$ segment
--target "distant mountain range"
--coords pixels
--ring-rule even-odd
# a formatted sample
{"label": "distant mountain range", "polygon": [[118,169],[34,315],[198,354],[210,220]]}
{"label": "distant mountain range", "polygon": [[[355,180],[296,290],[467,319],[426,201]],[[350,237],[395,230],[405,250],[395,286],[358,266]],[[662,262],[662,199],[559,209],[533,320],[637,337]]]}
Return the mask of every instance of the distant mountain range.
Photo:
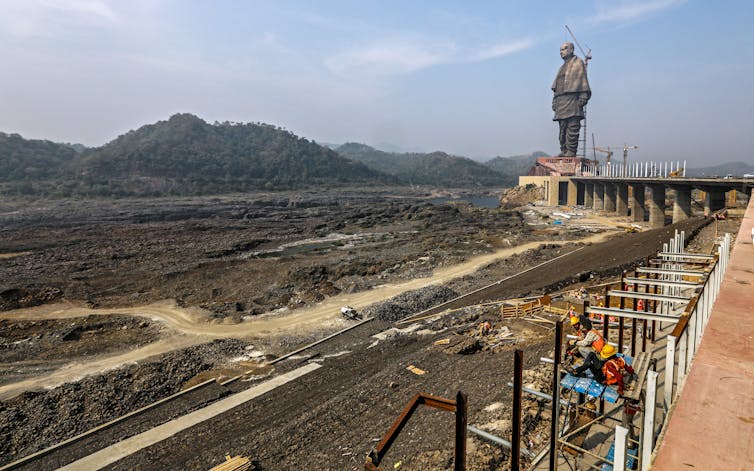
{"label": "distant mountain range", "polygon": [[737,176],[742,176],[746,174],[754,174],[754,165],[741,162],[731,162],[713,166],[696,168],[688,168],[686,174],[689,177],[710,177],[715,176],[724,177],[728,175]]}
{"label": "distant mountain range", "polygon": [[459,188],[504,186],[510,183],[508,176],[485,165],[465,157],[453,156],[443,152],[419,153],[397,153],[381,151],[364,144],[352,143],[347,143],[335,148],[338,153],[344,157],[360,162],[375,170],[397,177],[404,184]]}
{"label": "distant mountain range", "polygon": [[[348,143],[330,148],[298,136],[278,127],[261,123],[208,123],[191,114],[177,114],[168,119],[133,130],[100,147],[87,148],[79,144],[65,144],[42,140],[25,139],[17,134],[0,133],[0,193],[58,197],[75,196],[99,196],[104,197],[214,194],[234,192],[332,187],[362,187],[416,185],[440,188],[474,188],[515,186],[519,175],[527,174],[537,157],[547,156],[542,152],[510,157],[496,157],[484,163],[438,151],[426,153],[403,153],[382,151],[364,144]],[[754,172],[754,166],[738,162],[686,171],[689,176],[740,175]]]}
{"label": "distant mountain range", "polygon": [[87,148],[79,144],[64,144],[41,140],[28,140],[16,134],[0,133],[0,193],[58,197],[77,196],[96,196],[107,197],[212,194],[262,190],[277,190],[322,187],[409,185],[462,188],[497,187],[515,185],[518,171],[531,156],[517,157],[513,159],[496,158],[486,165],[467,158],[439,152],[425,153],[395,153],[379,151],[366,145],[350,143],[338,146],[336,151],[295,135],[278,127],[261,123],[208,123],[191,114],[177,114],[168,119],[133,130],[100,147]]}
{"label": "distant mountain range", "polygon": [[0,135],[0,156],[11,156],[0,160],[0,191],[4,193],[55,196],[82,195],[86,196],[177,195],[208,194],[262,190],[363,185],[375,186],[398,184],[395,178],[343,157],[329,149],[274,126],[263,124],[208,123],[191,114],[177,114],[168,119],[129,132],[98,148],[80,149],[73,145],[23,139],[20,135]]}

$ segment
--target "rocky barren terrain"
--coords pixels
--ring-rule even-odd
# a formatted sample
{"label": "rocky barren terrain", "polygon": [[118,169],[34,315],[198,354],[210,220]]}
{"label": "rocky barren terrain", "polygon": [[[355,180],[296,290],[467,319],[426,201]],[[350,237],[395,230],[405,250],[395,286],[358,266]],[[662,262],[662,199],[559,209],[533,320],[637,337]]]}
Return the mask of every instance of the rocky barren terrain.
{"label": "rocky barren terrain", "polygon": [[4,203],[0,205],[0,254],[21,254],[0,260],[0,309],[5,310],[63,299],[83,300],[94,306],[131,306],[162,299],[176,299],[183,305],[199,305],[215,312],[220,317],[254,315],[281,308],[293,309],[344,291],[359,291],[381,283],[427,275],[432,268],[455,263],[470,255],[512,245],[526,235],[518,212],[466,206],[433,205],[419,195],[395,195],[380,193],[314,193],[300,194],[268,194],[240,197],[105,201],[97,202],[56,201],[43,203]]}
{"label": "rocky barren terrain", "polygon": [[[393,322],[561,255],[564,259],[498,285],[498,293],[482,292],[498,300],[530,294],[616,273],[621,267],[645,257],[670,237],[673,227],[637,234],[616,234],[618,239],[566,255],[581,246],[562,242],[580,235],[561,227],[530,231],[518,211],[430,204],[428,194],[375,192],[315,192],[304,194],[262,194],[231,197],[79,202],[3,202],[0,210],[0,310],[0,350],[0,385],[45,371],[19,361],[19,355],[42,364],[47,358],[94,362],[126,345],[149,345],[169,335],[183,342],[187,336],[148,316],[103,315],[107,310],[175,298],[179,308],[202,308],[206,324],[239,329],[254,319],[290,315],[332,297],[429,276],[434,270],[530,241],[545,242],[440,285],[423,287],[374,304],[364,311],[376,319],[307,352],[245,377],[242,385],[256,384],[269,375],[291,370],[307,360],[322,362],[324,368],[240,408],[113,464],[112,469],[146,469],[157,461],[172,469],[205,469],[220,462],[226,453],[251,455],[258,469],[356,469],[412,395],[419,391],[452,398],[459,389],[470,395],[470,422],[502,437],[509,433],[510,391],[505,385],[512,375],[512,349],[527,348],[527,381],[544,390],[547,379],[536,360],[551,349],[551,334],[545,327],[521,321],[501,321],[494,306],[465,307],[440,320],[422,321],[421,334],[394,330]],[[246,369],[325,335],[315,328],[292,335],[249,337],[188,347],[43,391],[29,392],[0,403],[0,463],[7,463],[221,372],[225,378],[243,361]],[[452,416],[421,412],[391,452],[391,465],[400,460],[404,469],[436,469],[449,465]],[[469,452],[470,469],[497,469],[507,463],[506,452],[473,438]],[[526,440],[536,452],[547,428],[546,406],[530,400],[527,404]],[[474,337],[477,324],[489,319],[495,332],[511,331],[513,338],[494,345]],[[56,318],[55,305],[104,307],[99,316]],[[50,306],[43,319],[30,320],[14,314],[36,305]],[[696,219],[680,226],[690,234],[702,226]],[[421,376],[405,369],[411,364],[427,372]]]}

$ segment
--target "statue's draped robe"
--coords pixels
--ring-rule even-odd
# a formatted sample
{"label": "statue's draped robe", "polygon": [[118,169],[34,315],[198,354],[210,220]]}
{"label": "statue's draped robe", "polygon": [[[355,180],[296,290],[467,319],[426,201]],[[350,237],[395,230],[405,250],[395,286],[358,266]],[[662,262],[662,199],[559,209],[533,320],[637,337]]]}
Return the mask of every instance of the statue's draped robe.
{"label": "statue's draped robe", "polygon": [[551,87],[554,93],[553,104],[555,114],[553,120],[561,120],[576,117],[584,118],[584,113],[583,106],[579,106],[579,97],[583,96],[587,100],[591,97],[591,92],[587,78],[585,63],[581,59],[574,55],[561,66],[555,79]]}

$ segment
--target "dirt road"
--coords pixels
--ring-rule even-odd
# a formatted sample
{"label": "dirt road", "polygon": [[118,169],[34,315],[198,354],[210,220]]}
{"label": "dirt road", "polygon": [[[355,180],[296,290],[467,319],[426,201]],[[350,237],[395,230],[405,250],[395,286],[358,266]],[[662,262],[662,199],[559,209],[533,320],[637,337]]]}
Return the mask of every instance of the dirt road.
{"label": "dirt road", "polygon": [[[216,338],[252,338],[280,335],[302,336],[313,333],[335,330],[343,326],[343,321],[339,314],[341,305],[350,305],[358,309],[403,293],[429,285],[441,285],[451,280],[472,274],[481,267],[542,246],[546,242],[532,242],[471,258],[461,264],[437,269],[429,278],[421,278],[401,283],[383,285],[368,291],[334,296],[314,306],[293,311],[262,315],[239,324],[228,325],[209,322],[209,313],[197,307],[184,308],[169,300],[138,307],[95,309],[79,306],[69,302],[8,311],[0,314],[1,319],[32,320],[77,318],[92,315],[128,315],[147,318],[164,323],[170,329],[170,333],[160,341],[127,352],[95,357],[86,362],[76,361],[61,367],[51,373],[0,387],[0,400],[12,397],[26,390],[49,388],[93,374],[109,370],[125,364],[204,342]],[[577,241],[587,243],[599,242],[609,237],[612,233],[602,233]],[[571,241],[562,241],[557,244],[564,244]]]}

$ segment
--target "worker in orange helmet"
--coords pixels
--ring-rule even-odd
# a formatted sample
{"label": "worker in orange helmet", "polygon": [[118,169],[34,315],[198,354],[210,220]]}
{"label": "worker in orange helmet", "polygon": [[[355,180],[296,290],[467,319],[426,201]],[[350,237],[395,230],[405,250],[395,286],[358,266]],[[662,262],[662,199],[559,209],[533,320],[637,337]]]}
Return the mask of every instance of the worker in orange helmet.
{"label": "worker in orange helmet", "polygon": [[617,350],[614,346],[607,344],[600,353],[600,357],[603,362],[601,370],[604,384],[609,385],[617,385],[617,391],[619,395],[623,395],[624,389],[624,372],[633,375],[634,371],[631,365],[627,364],[623,358],[617,355]]}

